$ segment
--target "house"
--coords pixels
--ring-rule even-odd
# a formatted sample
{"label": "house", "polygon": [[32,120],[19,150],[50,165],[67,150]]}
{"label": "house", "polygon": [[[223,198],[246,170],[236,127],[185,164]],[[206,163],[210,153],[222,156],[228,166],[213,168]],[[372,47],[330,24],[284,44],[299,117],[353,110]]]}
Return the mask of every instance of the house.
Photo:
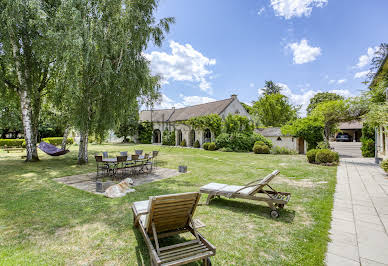
{"label": "house", "polygon": [[268,127],[270,128],[255,129],[255,132],[258,133],[271,140],[273,144],[273,146],[282,147],[297,151],[300,154],[305,154],[307,151],[307,143],[303,138],[299,137],[294,137],[289,135],[285,135],[281,133],[281,128],[279,127]]}
{"label": "house", "polygon": [[176,145],[179,145],[184,139],[188,146],[193,146],[195,141],[198,140],[201,146],[206,142],[215,141],[215,134],[208,129],[201,130],[195,129],[183,123],[191,118],[213,114],[218,114],[223,119],[229,114],[237,114],[251,118],[238,99],[234,93],[230,98],[222,100],[180,108],[175,108],[159,110],[145,110],[140,112],[139,120],[142,122],[145,121],[153,121],[153,132],[152,143],[157,144],[161,144],[164,130],[175,131],[176,141]]}
{"label": "house", "polygon": [[337,134],[345,133],[352,137],[352,141],[355,142],[360,142],[360,139],[362,135],[362,131],[363,123],[362,121],[353,120],[355,121],[344,122],[340,123],[338,127],[340,130],[341,131]]}

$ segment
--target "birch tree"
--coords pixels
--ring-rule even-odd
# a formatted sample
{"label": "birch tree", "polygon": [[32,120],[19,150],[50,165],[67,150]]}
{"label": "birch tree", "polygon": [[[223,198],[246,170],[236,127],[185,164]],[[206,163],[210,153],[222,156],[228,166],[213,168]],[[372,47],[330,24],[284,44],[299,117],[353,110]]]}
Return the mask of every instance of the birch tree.
{"label": "birch tree", "polygon": [[58,6],[58,1],[18,0],[1,0],[0,6],[0,85],[7,90],[14,90],[19,96],[27,155],[25,161],[35,161],[39,160],[36,147],[41,101],[41,97],[44,92],[48,82],[54,59],[51,52],[53,45],[51,34],[53,19]]}
{"label": "birch tree", "polygon": [[157,7],[158,1],[154,0],[133,0],[129,1],[117,0],[82,0],[78,1],[63,1],[58,23],[62,29],[58,36],[58,40],[62,40],[57,52],[61,68],[58,81],[59,87],[66,91],[65,99],[71,110],[71,123],[80,133],[80,140],[78,156],[78,163],[82,164],[88,162],[88,136],[93,133],[99,133],[115,126],[115,119],[121,116],[126,110],[125,106],[135,99],[140,99],[145,96],[154,95],[158,88],[158,79],[151,75],[148,62],[143,54],[150,40],[160,46],[165,32],[169,32],[169,25],[174,22],[174,18],[166,18],[156,22],[154,12]]}

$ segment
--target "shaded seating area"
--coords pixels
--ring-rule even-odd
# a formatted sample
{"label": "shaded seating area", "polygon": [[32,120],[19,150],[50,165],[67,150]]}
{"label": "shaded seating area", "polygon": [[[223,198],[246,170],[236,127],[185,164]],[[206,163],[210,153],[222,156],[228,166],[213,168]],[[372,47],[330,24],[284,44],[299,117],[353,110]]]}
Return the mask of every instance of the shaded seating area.
{"label": "shaded seating area", "polygon": [[[238,186],[225,184],[215,183],[210,183],[200,188],[200,192],[203,193],[208,194],[206,204],[209,204],[212,199],[217,196],[223,196],[229,198],[238,198],[265,202],[271,209],[271,216],[276,219],[279,215],[278,208],[283,208],[287,204],[291,197],[291,193],[287,192],[281,192],[277,191],[271,187],[269,183],[280,173],[277,169],[264,178],[253,181],[249,183],[244,186]],[[269,187],[266,189],[264,188]]]}
{"label": "shaded seating area", "polygon": [[[216,255],[216,248],[197,231],[197,228],[204,225],[199,221],[194,221],[193,217],[201,195],[197,192],[174,194],[159,196],[151,196],[149,200],[134,202],[132,208],[134,219],[134,226],[140,230],[148,249],[151,262],[151,265],[180,265],[198,261],[202,261],[204,265],[210,265],[210,257]],[[190,231],[193,240],[189,240],[175,244],[162,246],[160,239],[179,235]]]}

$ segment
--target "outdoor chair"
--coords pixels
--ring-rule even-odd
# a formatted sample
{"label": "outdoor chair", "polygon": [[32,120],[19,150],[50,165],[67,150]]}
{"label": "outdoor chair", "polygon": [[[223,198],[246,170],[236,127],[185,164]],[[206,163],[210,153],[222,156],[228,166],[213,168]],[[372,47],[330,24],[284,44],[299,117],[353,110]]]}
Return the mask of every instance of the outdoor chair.
{"label": "outdoor chair", "polygon": [[120,155],[123,156],[128,156],[128,152],[126,151],[122,152],[120,152]]}
{"label": "outdoor chair", "polygon": [[[209,194],[206,202],[207,206],[216,195],[218,197],[223,196],[229,198],[239,198],[257,201],[262,201],[268,204],[271,209],[271,213],[270,213],[273,218],[279,217],[278,208],[282,209],[287,204],[291,197],[291,193],[287,192],[279,192],[272,188],[269,184],[275,176],[276,177],[280,172],[277,169],[264,178],[249,183],[244,186],[239,186],[215,183],[210,183],[200,188],[201,193]],[[264,189],[267,186],[269,190]]]}
{"label": "outdoor chair", "polygon": [[135,150],[135,154],[138,155],[142,155],[143,151],[144,150]]}
{"label": "outdoor chair", "polygon": [[[174,194],[159,196],[150,196],[149,200],[136,202],[133,203],[132,208],[134,219],[134,226],[138,227],[143,237],[148,249],[151,262],[151,265],[181,265],[196,261],[203,261],[204,266],[210,264],[210,256],[216,255],[216,248],[205,239],[197,230],[197,228],[204,226],[199,220],[193,220],[193,216],[201,195],[197,192],[190,192],[188,193]],[[180,243],[166,246],[161,246],[159,240],[166,237],[183,234],[182,233],[190,232],[195,239]],[[154,244],[150,241],[154,239]]]}
{"label": "outdoor chair", "polygon": [[95,158],[97,166],[97,177],[101,177],[107,175],[109,172],[109,166],[105,163],[103,161],[103,157],[101,156],[95,155]]}
{"label": "outdoor chair", "polygon": [[154,151],[153,150],[151,159],[152,161],[152,166],[156,168],[157,166],[157,157],[159,153],[159,151]]}
{"label": "outdoor chair", "polygon": [[108,152],[102,152],[103,156],[103,158],[108,158],[109,157]]}
{"label": "outdoor chair", "polygon": [[[127,160],[127,156],[117,156],[117,161],[115,165],[116,170],[115,171],[117,176],[125,177],[124,176],[126,171],[125,164]],[[121,175],[118,173],[121,172]]]}
{"label": "outdoor chair", "polygon": [[136,155],[131,155],[131,161],[129,162],[127,162],[127,168],[129,168],[131,173],[131,174],[135,175],[139,173],[138,172],[136,168],[140,168],[139,155],[134,154]]}

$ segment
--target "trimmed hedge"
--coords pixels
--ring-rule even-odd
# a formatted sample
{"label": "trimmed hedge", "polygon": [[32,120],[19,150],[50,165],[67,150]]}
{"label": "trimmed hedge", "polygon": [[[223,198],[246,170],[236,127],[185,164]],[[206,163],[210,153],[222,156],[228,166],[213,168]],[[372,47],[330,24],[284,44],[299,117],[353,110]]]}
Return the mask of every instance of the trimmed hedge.
{"label": "trimmed hedge", "polygon": [[388,159],[384,159],[386,160],[383,160],[381,164],[381,168],[387,173],[388,173]]}
{"label": "trimmed hedge", "polygon": [[262,145],[258,144],[256,145],[254,145],[253,150],[254,153],[257,154],[268,154],[270,153],[270,149],[267,145],[263,144]]}
{"label": "trimmed hedge", "polygon": [[292,155],[296,155],[297,153],[297,151],[292,149],[289,149],[285,147],[274,146],[271,151],[272,154],[277,154]]}
{"label": "trimmed hedge", "polygon": [[316,154],[318,150],[319,149],[312,149],[308,151],[306,155],[309,163],[315,163]]}
{"label": "trimmed hedge", "polygon": [[339,158],[339,154],[328,149],[320,149],[322,150],[318,150],[316,154],[315,161],[317,163],[331,163],[338,162]]}
{"label": "trimmed hedge", "polygon": [[267,145],[270,149],[272,146],[272,142],[268,139],[259,134],[255,133],[251,134],[239,133],[227,134],[229,133],[222,133],[216,138],[216,142],[215,143],[217,148],[219,149],[223,148],[227,148],[234,151],[241,152],[248,152],[252,151],[254,144],[259,141],[263,142],[263,144]]}
{"label": "trimmed hedge", "polygon": [[196,148],[200,148],[200,145],[199,140],[196,140],[194,143],[193,147]]}
{"label": "trimmed hedge", "polygon": [[186,141],[187,140],[183,139],[180,144],[180,146],[185,147],[187,146]]}
{"label": "trimmed hedge", "polygon": [[208,150],[212,151],[216,150],[216,146],[214,142],[210,142],[208,146]]}
{"label": "trimmed hedge", "polygon": [[[63,137],[52,137],[48,138],[43,138],[42,141],[46,142],[53,145],[57,146],[62,144]],[[74,142],[73,138],[67,138],[66,144],[69,145],[74,143]]]}
{"label": "trimmed hedge", "polygon": [[207,142],[203,144],[203,149],[208,150],[209,146],[209,144],[211,143]]}
{"label": "trimmed hedge", "polygon": [[375,155],[375,141],[372,139],[370,139],[362,137],[361,140],[362,144],[361,149],[363,158],[364,157],[374,157]]}
{"label": "trimmed hedge", "polygon": [[6,147],[4,146],[11,147],[25,147],[25,140],[23,139],[0,139],[0,147]]}

